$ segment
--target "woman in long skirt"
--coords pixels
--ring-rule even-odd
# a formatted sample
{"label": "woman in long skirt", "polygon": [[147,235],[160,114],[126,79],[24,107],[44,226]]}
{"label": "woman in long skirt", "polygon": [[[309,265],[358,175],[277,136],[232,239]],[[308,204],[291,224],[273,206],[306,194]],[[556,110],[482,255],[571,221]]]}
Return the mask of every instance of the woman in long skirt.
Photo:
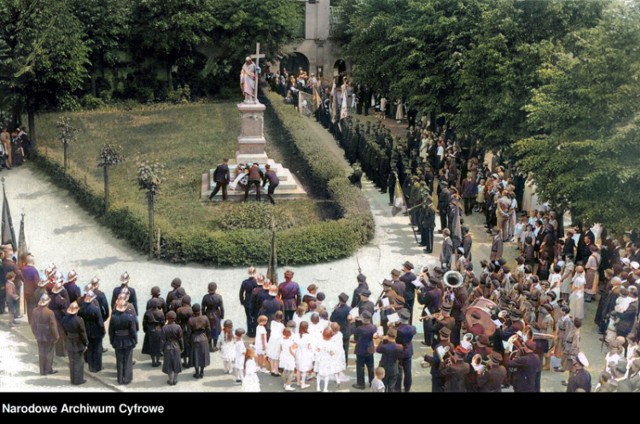
{"label": "woman in long skirt", "polygon": [[184,349],[183,340],[183,335],[181,327],[175,323],[176,317],[176,313],[173,311],[169,311],[166,316],[167,320],[166,324],[162,329],[162,337],[164,341],[163,355],[164,361],[162,370],[169,376],[168,384],[173,385],[177,384],[177,376],[182,371],[181,360],[181,353]]}
{"label": "woman in long skirt", "polygon": [[569,297],[569,307],[571,310],[571,315],[573,318],[584,319],[584,289],[586,282],[582,266],[578,266],[576,269],[576,274],[572,280],[572,284],[571,293]]}
{"label": "woman in long skirt", "polygon": [[210,347],[210,351],[214,352],[218,350],[217,346],[217,342],[221,332],[221,323],[224,318],[224,313],[223,300],[221,295],[216,293],[217,287],[217,283],[213,282],[208,284],[208,294],[203,297],[202,304],[203,314],[209,319],[211,331]]}
{"label": "woman in long skirt", "polygon": [[211,335],[211,331],[209,319],[201,314],[201,308],[199,304],[195,304],[192,308],[194,315],[189,319],[188,324],[189,339],[191,343],[191,363],[195,369],[194,378],[203,378],[203,374],[204,368],[210,364],[209,342]]}
{"label": "woman in long skirt", "polygon": [[142,354],[147,354],[151,356],[152,366],[157,367],[161,365],[160,358],[162,354],[163,343],[162,340],[162,327],[164,326],[165,318],[160,301],[153,297],[148,303],[148,309],[143,318],[143,330],[145,334],[142,350]]}

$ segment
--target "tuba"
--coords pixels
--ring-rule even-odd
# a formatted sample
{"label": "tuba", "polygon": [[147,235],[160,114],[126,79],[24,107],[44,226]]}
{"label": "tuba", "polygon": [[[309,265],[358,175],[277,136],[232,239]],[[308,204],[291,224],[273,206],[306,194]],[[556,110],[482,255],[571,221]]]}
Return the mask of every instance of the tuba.
{"label": "tuba", "polygon": [[453,289],[460,287],[463,283],[464,277],[460,272],[454,271],[449,271],[444,274],[443,280],[446,286]]}

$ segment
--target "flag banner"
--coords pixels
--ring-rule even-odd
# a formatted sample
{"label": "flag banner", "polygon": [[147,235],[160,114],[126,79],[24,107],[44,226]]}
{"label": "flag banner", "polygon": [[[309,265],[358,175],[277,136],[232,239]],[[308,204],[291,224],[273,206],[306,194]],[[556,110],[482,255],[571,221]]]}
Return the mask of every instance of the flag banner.
{"label": "flag banner", "polygon": [[2,220],[1,232],[2,240],[2,244],[11,244],[15,250],[17,247],[17,242],[9,208],[8,200],[6,194],[3,181],[3,197]]}
{"label": "flag banner", "polygon": [[395,186],[394,199],[394,203],[392,209],[392,215],[395,216],[401,212],[403,213],[407,211],[404,195],[400,184],[398,179],[396,178]]}

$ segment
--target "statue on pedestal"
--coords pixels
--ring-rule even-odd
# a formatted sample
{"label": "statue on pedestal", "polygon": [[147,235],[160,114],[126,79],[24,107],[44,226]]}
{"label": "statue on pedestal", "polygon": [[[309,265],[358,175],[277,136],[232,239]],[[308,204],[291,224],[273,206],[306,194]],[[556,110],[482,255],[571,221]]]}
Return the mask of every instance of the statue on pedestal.
{"label": "statue on pedestal", "polygon": [[256,103],[257,81],[258,75],[256,66],[252,61],[251,57],[247,56],[244,64],[243,64],[240,76],[240,83],[241,89],[244,95],[244,103]]}

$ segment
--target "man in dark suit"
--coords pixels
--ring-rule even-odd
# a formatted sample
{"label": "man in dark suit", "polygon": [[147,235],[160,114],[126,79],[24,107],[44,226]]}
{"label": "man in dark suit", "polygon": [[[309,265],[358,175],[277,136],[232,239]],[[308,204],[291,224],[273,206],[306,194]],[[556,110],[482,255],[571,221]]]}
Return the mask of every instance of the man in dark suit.
{"label": "man in dark suit", "polygon": [[412,272],[414,268],[413,264],[409,261],[405,261],[403,265],[403,270],[404,274],[400,278],[401,281],[405,283],[405,288],[404,293],[399,294],[404,297],[405,301],[405,307],[407,308],[410,315],[408,323],[412,324],[413,313],[413,309],[415,301],[415,295],[416,287],[413,283],[418,277]]}
{"label": "man in dark suit", "polygon": [[256,279],[256,269],[252,266],[248,268],[248,278],[242,282],[239,293],[239,299],[241,304],[244,308],[247,322],[247,337],[255,337],[256,327],[256,323],[253,319],[251,311],[252,303],[252,292],[258,285]]}
{"label": "man in dark suit", "polygon": [[94,292],[90,290],[85,294],[82,305],[78,314],[84,321],[88,342],[86,354],[85,356],[88,366],[90,372],[98,372],[102,370],[103,339],[106,333],[102,314],[99,308],[96,296]]}
{"label": "man in dark suit", "polygon": [[443,268],[447,270],[450,268],[451,258],[453,251],[454,247],[453,246],[453,242],[450,236],[450,230],[446,227],[442,233],[444,237],[442,244],[442,250],[440,256],[440,261]]}
{"label": "man in dark suit", "polygon": [[447,211],[451,198],[451,194],[448,188],[448,183],[445,181],[441,181],[439,185],[441,190],[438,196],[438,203],[437,203],[441,226],[439,232],[443,233],[444,229],[447,228]]}
{"label": "man in dark suit", "polygon": [[348,366],[348,353],[349,341],[351,334],[349,319],[349,313],[351,309],[346,303],[350,297],[346,294],[342,293],[338,296],[339,302],[334,309],[330,317],[330,322],[334,322],[338,324],[343,337],[343,346],[345,353],[345,362]]}
{"label": "man in dark suit", "polygon": [[117,300],[119,295],[123,288],[127,287],[129,291],[129,296],[128,303],[132,304],[134,309],[135,309],[136,315],[139,315],[137,304],[137,300],[136,293],[134,289],[128,286],[130,278],[128,272],[124,272],[120,278],[121,286],[114,288],[112,295],[111,305],[111,309],[114,309]]}
{"label": "man in dark suit", "polygon": [[591,392],[591,375],[585,368],[589,366],[589,363],[584,352],[580,352],[577,356],[573,358],[573,365],[567,385],[567,392],[576,392],[579,388],[585,392]]}
{"label": "man in dark suit", "polygon": [[503,247],[502,232],[501,228],[496,230],[492,230],[494,235],[491,248],[490,259],[493,262],[502,258],[503,252]]}
{"label": "man in dark suit", "polygon": [[404,295],[406,288],[406,284],[400,279],[401,273],[399,270],[395,269],[391,271],[392,280],[391,281],[391,286],[397,295],[402,296],[404,299]]}
{"label": "man in dark suit", "polygon": [[524,347],[524,353],[512,360],[513,359],[505,358],[505,367],[515,369],[512,378],[514,392],[540,392],[540,386],[537,377],[541,371],[541,364],[539,356],[534,352],[536,345],[533,340],[527,340]]}
{"label": "man in dark suit", "polygon": [[477,384],[479,392],[496,392],[500,393],[502,390],[502,385],[506,377],[507,372],[505,367],[500,364],[503,358],[501,354],[497,352],[491,352],[490,357],[490,365],[483,371],[477,371]]}
{"label": "man in dark suit", "polygon": [[218,193],[221,187],[222,190],[223,201],[227,200],[227,187],[230,181],[230,174],[228,164],[228,159],[224,158],[222,163],[217,166],[214,172],[213,179],[216,185],[208,199],[212,201],[214,196]]}
{"label": "man in dark suit", "polygon": [[136,318],[126,312],[128,306],[127,302],[123,300],[119,300],[113,312],[109,326],[109,335],[111,344],[115,350],[116,354],[117,370],[117,380],[119,384],[128,384],[132,381],[133,375],[133,351],[137,343]]}
{"label": "man in dark suit", "polygon": [[77,302],[73,301],[70,305],[62,322],[62,326],[66,335],[67,339],[66,347],[69,360],[70,376],[71,385],[80,385],[85,383],[84,374],[84,360],[81,355],[85,350],[88,344],[88,340],[84,322],[82,318],[77,315],[80,309]]}
{"label": "man in dark suit", "polygon": [[264,173],[260,169],[258,163],[253,163],[249,169],[248,178],[248,183],[245,188],[245,195],[244,200],[246,201],[248,200],[249,192],[252,186],[255,186],[256,196],[256,200],[259,201],[261,200],[261,183],[264,178]]}
{"label": "man in dark suit", "polygon": [[432,206],[432,202],[428,196],[420,210],[419,218],[420,222],[421,241],[421,245],[425,247],[425,253],[432,253],[433,249],[434,239],[433,234],[435,226],[435,212]]}
{"label": "man in dark suit", "polygon": [[368,311],[364,311],[361,317],[362,325],[355,330],[354,335],[356,339],[356,343],[355,352],[357,361],[356,366],[357,382],[352,387],[361,390],[365,390],[365,365],[367,368],[368,376],[370,385],[374,377],[374,356],[373,354],[375,350],[373,341],[373,337],[377,330],[375,326],[371,324],[372,314]]}
{"label": "man in dark suit", "polygon": [[48,375],[58,373],[52,369],[54,354],[55,343],[59,338],[58,328],[55,316],[53,312],[48,306],[50,302],[50,298],[47,294],[43,294],[37,306],[33,312],[33,320],[31,324],[32,331],[37,341],[39,354],[40,375]]}
{"label": "man in dark suit", "polygon": [[[94,294],[97,302],[99,311],[102,317],[103,322],[108,320],[110,315],[110,311],[109,304],[107,300],[106,296],[99,288],[99,284],[100,280],[95,276],[91,281],[92,290],[91,290]],[[85,323],[86,325],[86,318]]]}
{"label": "man in dark suit", "polygon": [[36,306],[39,300],[35,295],[40,279],[39,274],[34,265],[34,258],[32,255],[28,255],[26,261],[26,266],[21,269],[24,287],[24,293],[26,304],[26,310],[29,323],[33,321],[32,313]]}
{"label": "man in dark suit", "polygon": [[396,392],[400,392],[402,387],[404,387],[404,392],[410,392],[412,384],[412,361],[413,351],[412,340],[416,333],[416,328],[410,324],[409,320],[411,317],[408,310],[403,309],[398,313],[400,320],[400,324],[397,328],[397,343],[403,346],[403,349],[399,359],[399,375],[396,384]]}
{"label": "man in dark suit", "polygon": [[[419,290],[418,297],[418,302],[424,306],[422,317],[434,314],[440,309],[440,304],[442,297],[442,291],[438,288],[436,280],[428,276],[425,271],[423,279],[427,279],[423,282],[424,286]],[[433,319],[427,318],[428,319],[423,319],[424,345],[428,346],[432,346],[434,333]]]}
{"label": "man in dark suit", "polygon": [[280,311],[284,313],[284,305],[282,301],[277,298],[278,290],[276,286],[271,286],[268,291],[269,297],[263,302],[260,310],[259,311],[258,316],[263,315],[267,317],[268,321],[267,328],[270,328],[270,324],[275,318],[276,312]]}
{"label": "man in dark suit", "polygon": [[268,163],[265,167],[266,171],[263,178],[263,183],[262,187],[266,186],[267,182],[269,183],[269,187],[267,192],[267,196],[272,204],[275,205],[275,202],[273,196],[275,190],[279,184],[279,179],[275,171],[271,169],[270,165]]}
{"label": "man in dark suit", "polygon": [[357,277],[358,286],[354,290],[353,296],[351,304],[351,308],[357,307],[361,299],[360,294],[364,291],[369,289],[368,285],[366,281],[366,276],[360,273],[359,273]]}
{"label": "man in dark suit", "polygon": [[450,363],[443,366],[441,366],[441,374],[444,379],[444,391],[448,393],[452,393],[467,392],[466,379],[471,367],[468,363],[464,361],[467,351],[461,346],[457,346],[455,349],[453,354],[450,358]]}

